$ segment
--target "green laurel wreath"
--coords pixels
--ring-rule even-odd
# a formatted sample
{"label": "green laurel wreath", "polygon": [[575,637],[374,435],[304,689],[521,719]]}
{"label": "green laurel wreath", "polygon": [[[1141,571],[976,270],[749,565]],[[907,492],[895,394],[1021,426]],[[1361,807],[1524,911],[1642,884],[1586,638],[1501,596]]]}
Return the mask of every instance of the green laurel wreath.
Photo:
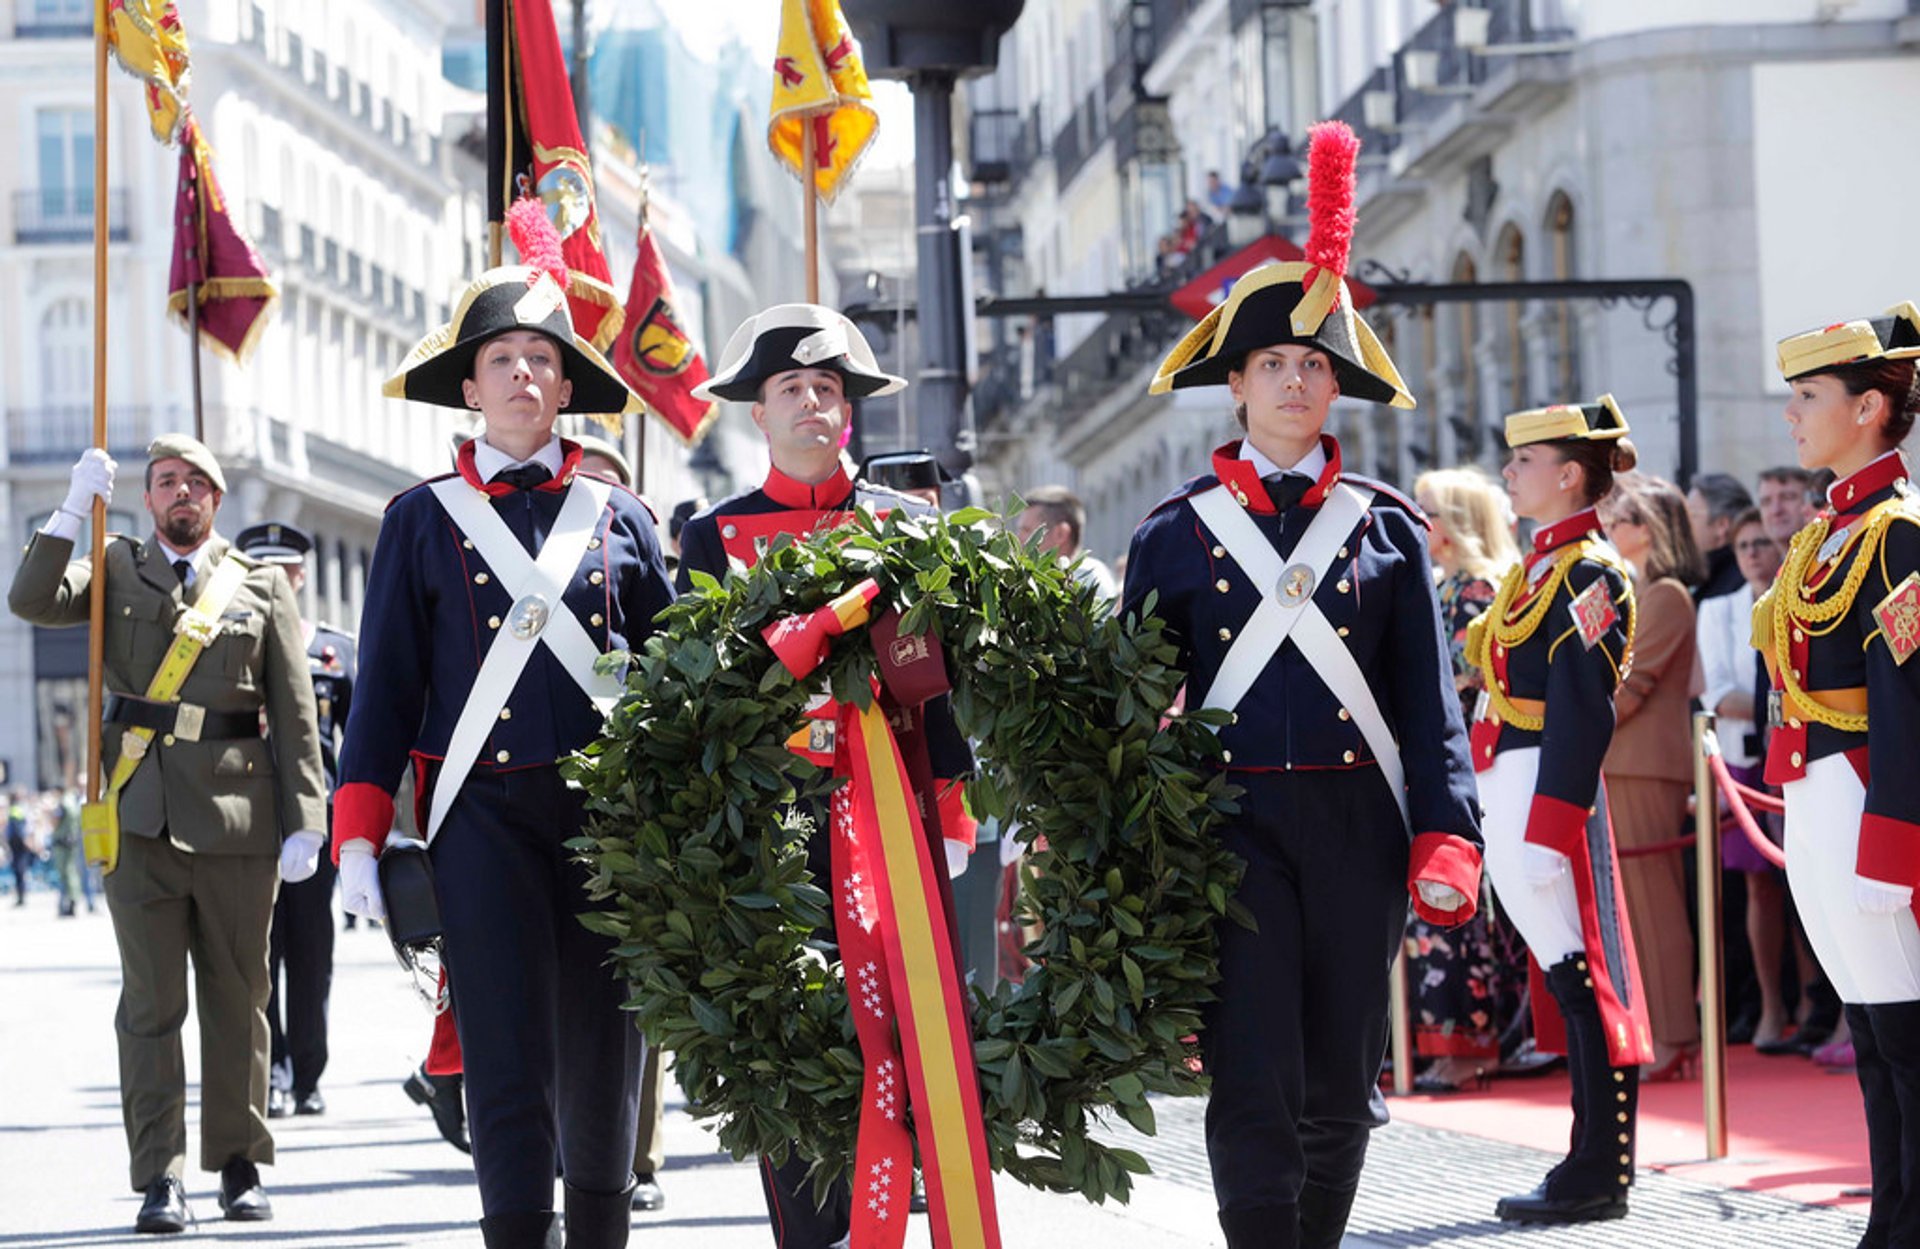
{"label": "green laurel wreath", "polygon": [[[717,1121],[719,1142],[736,1156],[810,1157],[818,1186],[851,1171],[863,1070],[839,969],[820,954],[812,932],[831,921],[832,900],[806,868],[807,821],[791,815],[796,799],[825,805],[831,773],[799,762],[785,746],[818,679],[796,683],[760,637],[769,622],[817,607],[870,575],[903,616],[901,633],[932,632],[944,646],[957,724],[975,744],[981,771],[968,785],[976,814],[1018,818],[1023,842],[1046,838],[1023,883],[1024,916],[1043,925],[1024,984],[972,992],[973,1026],[992,1166],[1033,1187],[1124,1200],[1146,1161],[1089,1133],[1099,1118],[1115,1113],[1145,1133],[1155,1128],[1147,1093],[1199,1094],[1191,1041],[1218,971],[1213,923],[1231,911],[1241,866],[1209,832],[1238,792],[1203,761],[1218,756],[1215,712],[1160,718],[1183,680],[1158,620],[1124,624],[1049,555],[1022,547],[995,515],[975,508],[948,517],[858,514],[849,525],[798,544],[780,539],[748,575],[708,579],[667,613],[638,655],[604,735],[566,766],[588,797],[588,833],[571,843],[591,870],[593,896],[611,907],[584,920],[616,941],[615,967],[636,985],[629,1007],[651,1041],[671,1051],[694,1114]],[[861,630],[837,641],[822,669],[834,697],[865,704],[875,662]],[[990,850],[972,870],[995,871]]]}

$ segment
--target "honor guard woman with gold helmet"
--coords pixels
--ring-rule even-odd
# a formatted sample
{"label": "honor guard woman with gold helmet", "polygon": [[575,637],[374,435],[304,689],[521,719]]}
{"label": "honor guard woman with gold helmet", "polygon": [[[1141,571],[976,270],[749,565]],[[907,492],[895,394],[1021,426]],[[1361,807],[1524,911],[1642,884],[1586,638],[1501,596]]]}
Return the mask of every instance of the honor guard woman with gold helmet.
{"label": "honor guard woman with gold helmet", "polygon": [[361,623],[360,683],[349,718],[334,809],[334,842],[345,906],[374,919],[385,913],[375,862],[394,820],[394,791],[410,771],[431,856],[464,1075],[471,1146],[487,1249],[560,1249],[561,1223],[553,1207],[556,1172],[565,1180],[565,1244],[572,1249],[619,1249],[628,1239],[643,1040],[622,1007],[629,989],[607,969],[613,942],[584,928],[588,874],[566,846],[583,825],[584,797],[561,779],[559,761],[597,736],[621,684],[600,662],[604,653],[638,650],[673,597],[650,513],[630,490],[581,471],[582,447],[552,434],[558,412],[639,413],[639,400],[572,326],[558,242],[538,201],[522,201],[508,216],[526,265],[489,269],[464,291],[449,323],[420,342],[385,388],[387,396],[479,412],[484,430],[459,449],[455,472],[420,484],[389,503],[373,557]]}
{"label": "honor guard woman with gold helmet", "polygon": [[1385,485],[1343,470],[1339,443],[1323,430],[1335,397],[1414,406],[1390,360],[1356,310],[1343,276],[1352,224],[1351,185],[1357,142],[1343,124],[1316,127],[1309,155],[1315,220],[1306,261],[1253,269],[1163,362],[1151,390],[1224,384],[1247,436],[1215,450],[1210,471],[1183,485],[1140,523],[1132,543],[1121,611],[1141,614],[1150,595],[1188,673],[1188,705],[1232,712],[1220,733],[1224,763],[1247,793],[1220,835],[1248,866],[1238,896],[1258,925],[1218,924],[1221,981],[1200,1033],[1204,1062],[1213,1082],[1205,1129],[1221,1223],[1231,1247],[1335,1249],[1343,1233],[1371,1130],[1387,1118],[1377,1088],[1387,1037],[1387,973],[1404,930],[1408,898],[1428,921],[1454,925],[1472,916],[1478,892],[1480,838],[1464,730],[1438,611],[1422,516],[1415,504]]}
{"label": "honor guard woman with gold helmet", "polygon": [[1920,401],[1915,389],[1915,358],[1920,356],[1920,311],[1907,302],[1876,318],[1846,322],[1789,338],[1779,345],[1779,368],[1791,387],[1785,415],[1802,467],[1834,471],[1828,506],[1795,536],[1775,587],[1754,608],[1754,639],[1773,677],[1766,779],[1784,789],[1788,882],[1814,951],[1845,1004],[1865,1106],[1873,1187],[1872,1212],[1863,1246],[1920,1245],[1920,949],[1912,901],[1920,873],[1920,770],[1913,765],[1920,729],[1920,502],[1899,445],[1911,430]]}
{"label": "honor guard woman with gold helmet", "polygon": [[1571,1074],[1574,1121],[1569,1153],[1532,1192],[1499,1201],[1499,1218],[1533,1222],[1576,1222],[1623,1217],[1632,1173],[1639,1064],[1652,1060],[1650,1033],[1599,770],[1613,734],[1613,694],[1630,667],[1635,612],[1630,567],[1603,538],[1595,505],[1635,461],[1626,420],[1610,395],[1586,406],[1562,405],[1510,415],[1505,424],[1511,458],[1503,473],[1516,513],[1537,523],[1530,553],[1506,577],[1491,608],[1469,628],[1469,656],[1484,674],[1483,704],[1471,731],[1484,817],[1487,869],[1501,903],[1532,954],[1536,1037],[1544,1051],[1564,1050]]}

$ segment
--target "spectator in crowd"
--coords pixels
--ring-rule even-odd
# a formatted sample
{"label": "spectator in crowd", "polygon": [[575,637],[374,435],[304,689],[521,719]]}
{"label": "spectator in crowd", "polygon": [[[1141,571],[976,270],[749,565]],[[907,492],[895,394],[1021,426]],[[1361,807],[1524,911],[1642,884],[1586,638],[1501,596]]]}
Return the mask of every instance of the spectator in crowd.
{"label": "spectator in crowd", "polygon": [[1209,170],[1206,175],[1206,198],[1208,205],[1218,212],[1224,213],[1229,210],[1233,194],[1233,188],[1226,184],[1218,170]]}
{"label": "spectator in crowd", "polygon": [[1015,519],[1015,533],[1024,544],[1038,540],[1041,549],[1053,552],[1063,566],[1079,561],[1073,568],[1074,576],[1097,589],[1103,598],[1112,599],[1118,592],[1118,583],[1113,572],[1098,558],[1081,550],[1086,517],[1085,507],[1079,497],[1062,485],[1042,485],[1028,490],[1023,497],[1024,508]]}
{"label": "spectator in crowd", "polygon": [[1704,578],[1704,563],[1694,542],[1686,499],[1665,479],[1629,472],[1616,478],[1616,489],[1599,507],[1608,538],[1634,568],[1637,611],[1633,660],[1615,696],[1615,732],[1602,767],[1620,860],[1620,873],[1641,962],[1654,1043],[1654,1061],[1642,1073],[1650,1081],[1680,1079],[1690,1072],[1698,1052],[1699,1030],[1683,856],[1678,848],[1634,856],[1632,850],[1672,842],[1682,831],[1692,779],[1690,700],[1699,688],[1699,664],[1692,588]]}
{"label": "spectator in crowd", "polygon": [[1794,466],[1777,466],[1761,471],[1758,480],[1758,510],[1765,534],[1777,548],[1776,570],[1795,533],[1813,518],[1816,507],[1811,484],[1812,474],[1807,470]]}
{"label": "spectator in crowd", "polygon": [[[1416,1090],[1429,1093],[1453,1092],[1484,1078],[1499,1063],[1502,1031],[1518,1014],[1527,982],[1525,946],[1506,922],[1484,903],[1474,917],[1451,931],[1417,917],[1409,922],[1406,943],[1416,1051],[1431,1064],[1415,1079]],[[1486,611],[1494,599],[1497,582],[1519,558],[1507,498],[1480,469],[1467,467],[1428,471],[1415,480],[1414,497],[1430,521],[1429,550],[1437,576],[1442,625],[1449,642],[1453,680],[1469,723],[1484,682],[1466,654],[1467,626]]]}
{"label": "spectator in crowd", "polygon": [[1695,588],[1694,601],[1737,591],[1744,585],[1731,546],[1731,526],[1735,518],[1752,506],[1753,501],[1742,484],[1729,473],[1710,472],[1697,475],[1685,497],[1693,544],[1706,560],[1706,579]]}
{"label": "spectator in crowd", "polygon": [[89,914],[96,910],[81,851],[80,800],[74,790],[52,791],[46,796],[50,807],[51,821],[50,849],[55,877],[59,892],[59,916],[68,917],[76,915],[79,898],[84,897]]}
{"label": "spectator in crowd", "polygon": [[29,872],[36,858],[29,838],[25,793],[15,788],[10,795],[6,816],[6,836],[10,868],[13,876],[16,896],[16,907],[25,907]]}

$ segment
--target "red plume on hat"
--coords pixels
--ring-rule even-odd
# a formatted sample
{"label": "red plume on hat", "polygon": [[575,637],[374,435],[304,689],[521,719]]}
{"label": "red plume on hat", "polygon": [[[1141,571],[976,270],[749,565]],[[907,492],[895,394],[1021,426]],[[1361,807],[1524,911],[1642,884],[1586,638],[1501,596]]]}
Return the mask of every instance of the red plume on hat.
{"label": "red plume on hat", "polygon": [[1292,316],[1295,332],[1312,333],[1339,302],[1356,222],[1354,173],[1361,141],[1344,122],[1330,120],[1311,127],[1308,155],[1309,203],[1309,231],[1304,251],[1306,259],[1317,271],[1303,283],[1308,288]]}
{"label": "red plume on hat", "polygon": [[505,213],[508,230],[524,264],[549,274],[563,292],[569,290],[569,272],[563,255],[561,239],[548,216],[543,200],[527,195],[515,201]]}

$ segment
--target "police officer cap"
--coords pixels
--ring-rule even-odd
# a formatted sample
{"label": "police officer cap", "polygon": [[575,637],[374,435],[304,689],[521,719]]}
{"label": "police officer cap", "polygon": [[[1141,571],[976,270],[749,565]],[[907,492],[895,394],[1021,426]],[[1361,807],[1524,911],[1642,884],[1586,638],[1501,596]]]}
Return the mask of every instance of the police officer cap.
{"label": "police officer cap", "polygon": [[867,457],[862,463],[858,474],[861,480],[894,490],[940,489],[955,483],[957,479],[926,449],[880,453]]}
{"label": "police officer cap", "polygon": [[156,438],[148,447],[148,460],[150,464],[163,459],[176,458],[184,461],[207,476],[214,488],[224,494],[227,488],[221,467],[209,449],[197,439],[184,434],[170,433]]}
{"label": "police officer cap", "polygon": [[246,528],[237,537],[236,544],[243,553],[259,562],[273,564],[300,564],[313,547],[312,539],[297,527],[281,522],[264,522]]}

